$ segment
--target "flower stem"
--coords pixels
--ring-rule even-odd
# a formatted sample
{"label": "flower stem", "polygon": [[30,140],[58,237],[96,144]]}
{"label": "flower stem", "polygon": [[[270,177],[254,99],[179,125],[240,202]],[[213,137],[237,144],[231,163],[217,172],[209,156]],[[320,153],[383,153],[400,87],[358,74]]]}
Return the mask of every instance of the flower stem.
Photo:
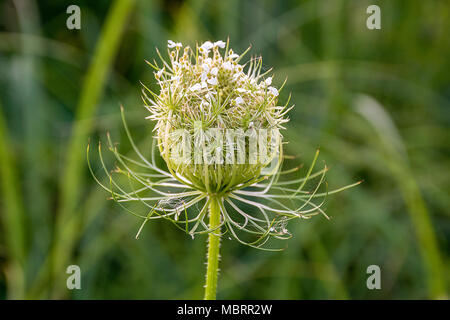
{"label": "flower stem", "polygon": [[[208,234],[208,242],[207,265],[206,278],[205,293],[204,300],[215,300],[216,298],[219,259],[220,241],[220,228]],[[219,199],[213,197],[210,199],[209,210],[209,226],[212,230],[216,228],[220,225],[220,214]]]}

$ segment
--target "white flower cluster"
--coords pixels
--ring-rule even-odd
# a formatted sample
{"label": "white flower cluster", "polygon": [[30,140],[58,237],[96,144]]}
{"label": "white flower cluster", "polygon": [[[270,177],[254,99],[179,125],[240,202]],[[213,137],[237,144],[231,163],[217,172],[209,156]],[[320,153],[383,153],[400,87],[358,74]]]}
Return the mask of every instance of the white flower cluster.
{"label": "white flower cluster", "polygon": [[154,93],[148,89],[143,91],[147,109],[152,113],[148,118],[157,121],[156,130],[170,121],[173,129],[185,128],[190,129],[194,128],[194,123],[200,121],[203,128],[241,128],[245,130],[251,125],[261,128],[278,128],[289,119],[283,118],[289,110],[285,106],[277,106],[279,91],[272,84],[272,77],[265,77],[269,71],[261,73],[262,65],[262,58],[253,58],[243,66],[239,63],[244,55],[248,50],[241,55],[236,54],[224,41],[206,41],[194,50],[187,46],[183,48],[183,44],[168,40],[168,47],[169,61],[164,60],[159,53],[163,66],[158,66],[157,62],[149,63],[155,70],[155,77],[160,87],[159,94]]}

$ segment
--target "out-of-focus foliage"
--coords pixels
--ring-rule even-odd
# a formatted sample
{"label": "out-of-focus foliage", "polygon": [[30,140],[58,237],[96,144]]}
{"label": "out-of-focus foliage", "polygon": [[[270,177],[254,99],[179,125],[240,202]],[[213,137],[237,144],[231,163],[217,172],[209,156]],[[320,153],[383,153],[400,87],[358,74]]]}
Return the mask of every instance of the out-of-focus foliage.
{"label": "out-of-focus foliage", "polygon": [[[67,8],[72,2],[52,1],[5,0],[0,2],[0,298],[143,299],[202,298],[206,237],[190,238],[165,221],[146,223],[138,241],[135,236],[141,222],[107,199],[109,195],[96,184],[87,170],[85,152],[89,137],[93,147],[109,133],[125,152],[132,151],[121,124],[119,105],[124,105],[131,129],[140,145],[149,157],[153,124],[143,118],[147,115],[140,99],[140,81],[156,90],[152,71],[143,61],[157,58],[155,47],[165,50],[168,39],[192,45],[207,40],[229,40],[234,49],[243,51],[251,43],[251,54],[262,55],[266,64],[274,67],[276,84],[289,77],[281,99],[292,93],[295,105],[285,132],[287,154],[297,156],[295,162],[310,163],[316,148],[321,147],[321,157],[331,168],[327,178],[331,188],[365,179],[361,186],[329,198],[325,207],[331,221],[319,217],[290,222],[287,228],[294,235],[283,252],[261,252],[227,239],[223,241],[218,299],[378,299],[445,298],[449,290],[448,274],[450,225],[449,221],[450,61],[450,4],[445,1],[358,0],[310,1],[207,1],[203,0],[185,1],[78,1],[81,11],[81,30],[66,29]],[[381,8],[382,30],[367,30],[365,9],[376,2]],[[79,264],[82,274],[82,290],[66,289],[66,266]],[[380,265],[382,276],[381,290],[368,290],[366,269],[371,264]],[[95,152],[91,164],[102,174]],[[115,164],[113,158],[105,158],[110,165]]]}

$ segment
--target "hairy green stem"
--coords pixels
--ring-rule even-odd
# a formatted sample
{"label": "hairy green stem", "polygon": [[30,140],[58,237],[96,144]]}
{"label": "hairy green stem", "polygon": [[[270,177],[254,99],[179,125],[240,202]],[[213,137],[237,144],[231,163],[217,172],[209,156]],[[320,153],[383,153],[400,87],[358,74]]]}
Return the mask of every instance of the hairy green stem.
{"label": "hairy green stem", "polygon": [[[205,293],[204,300],[216,300],[216,295],[217,287],[219,258],[220,256],[219,252],[220,250],[220,228],[208,234],[208,240],[207,266],[206,277]],[[216,198],[211,198],[209,208],[209,220],[210,228],[213,229],[217,228],[220,224],[220,207],[218,201],[220,200]]]}

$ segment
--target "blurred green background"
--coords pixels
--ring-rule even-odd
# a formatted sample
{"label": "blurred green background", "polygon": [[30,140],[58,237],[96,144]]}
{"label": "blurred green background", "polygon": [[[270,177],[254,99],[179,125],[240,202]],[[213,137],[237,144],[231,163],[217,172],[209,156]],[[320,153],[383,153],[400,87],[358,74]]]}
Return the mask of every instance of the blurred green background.
{"label": "blurred green background", "polygon": [[[207,40],[229,40],[233,49],[240,53],[252,44],[251,54],[262,54],[265,70],[273,66],[277,86],[288,78],[281,102],[292,92],[296,107],[290,112],[291,120],[284,134],[287,140],[286,153],[297,156],[299,161],[309,165],[317,147],[321,148],[320,158],[331,167],[327,180],[332,189],[364,178],[362,185],[329,198],[326,205],[331,222],[319,216],[310,220],[292,221],[288,227],[294,235],[283,252],[262,252],[227,239],[223,240],[218,299],[420,299],[447,298],[449,290],[450,206],[449,126],[450,120],[450,3],[445,1],[358,0],[284,1],[238,0],[148,1],[61,1],[1,0],[0,8],[0,298],[133,299],[200,299],[203,295],[206,237],[190,238],[165,221],[147,223],[138,241],[134,238],[141,222],[107,199],[109,195],[97,185],[88,172],[85,155],[89,137],[94,146],[110,132],[125,154],[130,150],[120,119],[119,105],[123,104],[133,133],[144,150],[150,145],[152,124],[143,119],[147,114],[140,97],[140,81],[156,89],[152,71],[143,60],[156,58],[155,46],[165,50],[168,38],[191,45]],[[79,264],[82,274],[82,290],[66,289],[66,266]],[[366,29],[367,7],[375,3],[381,7],[382,30]],[[66,28],[67,7],[75,3],[81,7],[81,31]],[[366,268],[373,263],[381,268],[381,290],[368,290]],[[98,157],[93,157],[93,168],[99,168]]]}

